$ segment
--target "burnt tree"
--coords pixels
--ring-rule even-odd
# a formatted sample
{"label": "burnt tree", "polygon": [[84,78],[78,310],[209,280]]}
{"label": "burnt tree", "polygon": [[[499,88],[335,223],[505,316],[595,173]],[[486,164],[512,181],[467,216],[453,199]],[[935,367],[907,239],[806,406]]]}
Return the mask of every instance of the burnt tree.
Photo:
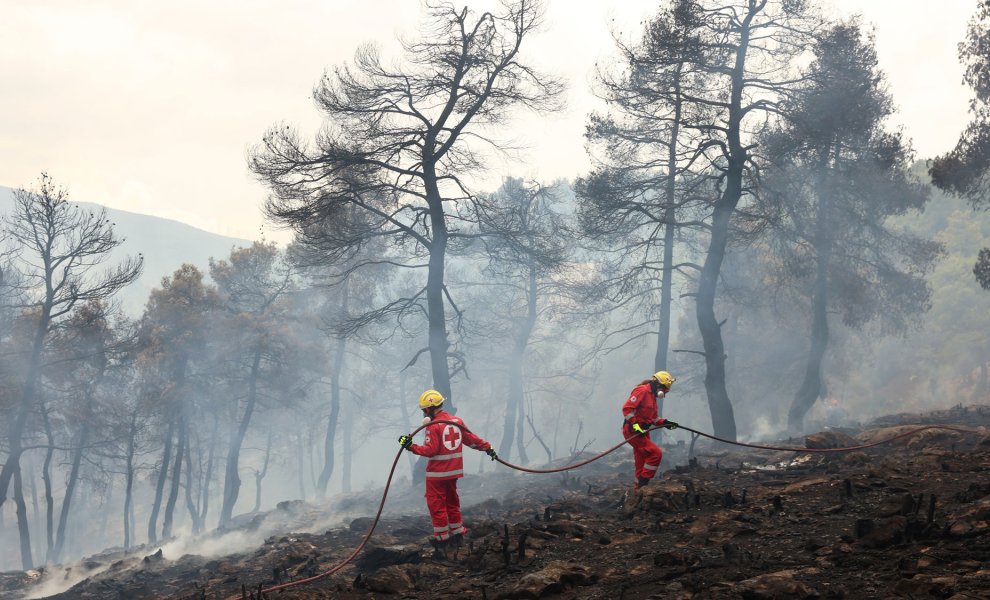
{"label": "burnt tree", "polygon": [[905,331],[911,317],[928,308],[931,291],[924,277],[940,254],[941,246],[898,229],[888,219],[910,211],[922,211],[929,197],[928,187],[908,177],[908,165],[912,155],[909,142],[883,126],[894,107],[878,65],[872,40],[863,34],[857,21],[834,25],[820,35],[813,48],[814,57],[804,84],[780,105],[783,118],[763,139],[761,145],[768,164],[760,202],[774,223],[770,237],[780,262],[780,272],[795,282],[810,305],[810,342],[803,379],[790,407],[788,421],[790,430],[801,433],[804,416],[819,398],[824,385],[823,362],[829,342],[829,313],[840,313],[845,324],[858,328],[879,320],[882,332]]}
{"label": "burnt tree", "polygon": [[287,307],[282,299],[292,291],[293,272],[275,245],[256,242],[250,247],[233,249],[228,260],[210,261],[210,275],[217,285],[221,306],[225,309],[235,341],[228,353],[234,364],[231,374],[237,382],[236,390],[244,392],[235,394],[231,414],[236,419],[227,452],[223,494],[219,524],[222,529],[231,519],[241,486],[239,467],[241,449],[255,413],[261,404],[265,387],[273,376],[279,374],[288,344],[284,320]]}
{"label": "burnt tree", "polygon": [[716,315],[716,300],[721,269],[728,249],[737,211],[752,201],[761,158],[753,152],[754,136],[770,122],[779,111],[779,103],[801,79],[794,72],[797,57],[806,47],[817,25],[815,20],[807,15],[805,2],[786,0],[679,0],[673,9],[678,16],[675,41],[682,39],[692,50],[686,53],[679,43],[659,47],[659,55],[667,54],[671,61],[686,57],[685,64],[705,79],[705,85],[690,93],[682,92],[685,103],[699,108],[686,114],[707,115],[700,119],[684,119],[679,126],[687,133],[697,134],[692,144],[693,160],[705,165],[714,178],[708,241],[695,295],[696,316],[703,343],[705,366],[705,386],[715,434],[733,441],[736,437],[735,417],[726,382],[726,355],[720,322]]}
{"label": "burnt tree", "polygon": [[486,294],[498,299],[484,312],[505,325],[501,336],[509,340],[508,382],[502,438],[498,449],[499,455],[509,458],[515,442],[520,460],[527,462],[523,432],[525,421],[524,401],[529,375],[536,370],[535,363],[544,361],[528,361],[537,328],[553,318],[558,305],[571,295],[567,288],[565,277],[569,270],[572,251],[569,242],[574,236],[575,229],[562,210],[558,186],[550,186],[509,178],[487,201],[478,219],[487,264],[482,272],[486,276],[483,284]]}
{"label": "burnt tree", "polygon": [[[433,386],[451,399],[451,359],[460,360],[448,336],[447,305],[456,310],[444,286],[448,244],[465,235],[461,207],[477,200],[464,179],[465,174],[483,168],[484,151],[499,148],[492,136],[517,106],[541,111],[555,108],[562,86],[556,79],[539,73],[520,60],[521,44],[539,24],[542,6],[534,0],[522,0],[503,6],[503,12],[474,15],[466,8],[458,10],[447,4],[426,4],[427,20],[419,40],[404,41],[405,62],[395,66],[384,62],[373,46],[360,47],[352,64],[330,70],[317,85],[313,96],[328,120],[313,144],[305,142],[295,131],[283,126],[272,128],[252,154],[251,169],[273,190],[265,210],[272,218],[301,232],[315,224],[357,211],[366,216],[354,227],[336,229],[340,234],[325,241],[343,257],[382,237],[393,247],[390,256],[370,258],[362,264],[389,262],[397,266],[427,270],[425,287],[367,312],[364,321],[422,313],[428,322],[428,344],[422,351],[430,354]],[[453,373],[463,367],[455,362]]]}
{"label": "burnt tree", "polygon": [[[70,315],[76,307],[88,302],[109,299],[139,276],[142,264],[141,258],[128,259],[101,272],[97,269],[108,260],[111,252],[124,241],[115,235],[105,210],[84,210],[70,203],[66,189],[58,187],[47,174],[42,174],[37,191],[15,190],[13,211],[3,222],[3,235],[21,248],[13,262],[27,295],[24,302],[34,324],[31,339],[24,351],[26,367],[16,404],[7,418],[7,456],[0,473],[0,507],[4,503],[11,480],[16,477],[20,481],[20,461],[29,417],[37,408],[45,348],[53,327]],[[22,560],[25,568],[31,568],[30,545],[25,544],[26,519],[22,531]],[[14,495],[22,488],[18,484]]]}
{"label": "burnt tree", "polygon": [[611,350],[648,335],[657,335],[651,370],[668,370],[674,279],[678,272],[690,282],[701,266],[675,257],[675,245],[688,243],[697,231],[707,231],[712,178],[695,159],[698,131],[683,124],[712,118],[713,111],[702,104],[689,102],[688,98],[700,94],[706,78],[699,66],[702,47],[686,3],[663,9],[647,23],[640,39],[634,44],[616,39],[621,61],[612,70],[598,70],[596,94],[608,102],[609,112],[591,114],[586,132],[595,162],[592,172],[577,181],[581,225],[591,243],[601,248],[610,259],[601,262],[600,274],[586,292],[589,299],[607,299],[611,306],[632,311],[643,318],[609,334],[601,343]]}
{"label": "burnt tree", "polygon": [[[170,534],[174,508],[177,501],[181,481],[182,461],[188,453],[188,433],[189,419],[195,416],[192,398],[199,367],[206,363],[206,352],[210,329],[220,302],[214,286],[203,283],[203,274],[196,267],[186,264],[162,280],[161,287],[152,290],[139,326],[139,350],[138,361],[142,368],[144,395],[153,399],[164,434],[162,441],[162,454],[148,526],[148,537],[150,544],[158,540],[157,525],[164,498],[166,501],[162,535],[167,538]],[[172,483],[166,500],[166,485],[171,472]]]}

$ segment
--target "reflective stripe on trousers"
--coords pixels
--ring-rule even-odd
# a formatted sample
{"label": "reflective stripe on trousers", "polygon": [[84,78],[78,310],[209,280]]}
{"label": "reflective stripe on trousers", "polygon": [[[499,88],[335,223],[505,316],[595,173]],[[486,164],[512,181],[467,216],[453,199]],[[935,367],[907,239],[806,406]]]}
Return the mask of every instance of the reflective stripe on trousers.
{"label": "reflective stripe on trousers", "polygon": [[451,532],[451,524],[459,525],[463,529],[459,497],[457,491],[457,479],[426,479],[426,501],[430,514],[435,538],[440,541],[446,540]]}
{"label": "reflective stripe on trousers", "polygon": [[[636,435],[628,439],[628,442],[633,449],[635,470],[635,476],[639,479],[652,479],[655,475],[662,461],[662,450],[650,439],[649,435]],[[629,428],[623,428],[624,435]]]}

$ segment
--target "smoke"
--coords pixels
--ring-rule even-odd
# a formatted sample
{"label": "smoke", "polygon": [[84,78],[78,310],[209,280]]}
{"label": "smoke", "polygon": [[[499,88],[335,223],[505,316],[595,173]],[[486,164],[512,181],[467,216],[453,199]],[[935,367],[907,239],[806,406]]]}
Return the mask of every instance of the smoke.
{"label": "smoke", "polygon": [[754,419],[749,429],[745,435],[739,436],[740,441],[749,442],[775,438],[779,430],[766,416],[761,416]]}
{"label": "smoke", "polygon": [[102,565],[91,570],[86,568],[83,563],[67,566],[54,566],[47,569],[41,581],[24,596],[22,600],[31,600],[44,598],[64,592],[85,579],[96,576],[110,568],[110,564]]}
{"label": "smoke", "polygon": [[273,529],[267,527],[263,530],[249,531],[232,531],[217,535],[204,536],[184,535],[162,546],[161,550],[164,558],[171,560],[176,560],[188,554],[193,554],[209,558],[225,556],[239,552],[243,550],[261,545],[266,537],[271,533]]}
{"label": "smoke", "polygon": [[274,511],[255,515],[246,528],[229,531],[216,531],[205,534],[195,535],[185,529],[179,537],[161,546],[163,557],[169,560],[176,560],[188,554],[211,558],[226,556],[253,550],[262,545],[266,539],[274,535],[294,533],[314,533],[340,526],[358,516],[368,516],[367,503],[363,503],[365,510],[343,513],[325,506],[298,503],[284,503]]}
{"label": "smoke", "polygon": [[123,568],[118,557],[109,558],[101,563],[84,561],[64,566],[54,566],[46,569],[41,580],[20,600],[35,600],[62,593],[86,579],[98,576],[115,565],[118,573],[143,568],[144,564],[139,557],[156,554],[160,550],[165,560],[175,561],[187,555],[216,558],[252,551],[263,545],[268,537],[290,533],[316,533],[343,526],[358,517],[368,517],[371,504],[366,493],[336,496],[334,506],[309,504],[302,502],[285,502],[271,512],[243,515],[240,519],[250,519],[238,529],[229,531],[215,531],[195,535],[187,528],[180,529],[176,538],[162,545],[147,547],[139,554],[132,554],[129,559],[133,564]]}
{"label": "smoke", "polygon": [[183,556],[191,554],[208,558],[213,558],[232,555],[255,549],[263,545],[265,539],[277,534],[300,533],[314,533],[334,527],[338,527],[349,519],[339,515],[313,522],[281,516],[276,513],[270,513],[267,517],[259,516],[261,524],[257,528],[195,535],[187,531],[177,538],[161,546],[163,557],[168,560],[177,560]]}

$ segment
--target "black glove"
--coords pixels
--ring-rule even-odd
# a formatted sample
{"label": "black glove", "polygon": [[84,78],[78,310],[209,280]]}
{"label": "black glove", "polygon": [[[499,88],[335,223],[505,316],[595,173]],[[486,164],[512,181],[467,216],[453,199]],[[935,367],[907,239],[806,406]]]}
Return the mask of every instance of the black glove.
{"label": "black glove", "polygon": [[661,426],[670,430],[677,429],[679,425],[675,421],[665,420],[663,424]]}
{"label": "black glove", "polygon": [[634,423],[632,427],[633,431],[634,431],[640,435],[647,435],[648,431],[643,428],[639,423]]}
{"label": "black glove", "polygon": [[413,442],[413,439],[411,435],[406,434],[399,437],[398,442],[404,449],[409,450],[409,449]]}
{"label": "black glove", "polygon": [[484,452],[490,457],[493,462],[497,459],[497,454],[494,448],[490,448]]}

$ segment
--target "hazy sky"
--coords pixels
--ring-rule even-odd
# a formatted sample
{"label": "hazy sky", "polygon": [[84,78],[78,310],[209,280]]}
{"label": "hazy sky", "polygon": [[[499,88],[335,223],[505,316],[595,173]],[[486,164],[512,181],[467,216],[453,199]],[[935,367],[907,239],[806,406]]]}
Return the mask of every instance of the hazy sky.
{"label": "hazy sky", "polygon": [[[418,0],[0,0],[3,27],[0,43],[0,186],[30,187],[43,169],[68,188],[74,199],[179,220],[213,232],[255,239],[263,225],[260,207],[267,193],[246,168],[247,151],[273,123],[285,121],[311,134],[320,122],[309,93],[326,67],[349,60],[358,44],[374,40],[394,56],[396,34],[413,33],[420,13]],[[878,53],[900,111],[895,121],[913,139],[920,158],[950,150],[967,120],[969,89],[963,86],[955,51],[978,0],[827,0],[838,15],[859,12],[876,27]],[[553,116],[518,119],[511,137],[528,145],[525,161],[509,165],[512,174],[549,179],[579,175],[588,168],[582,135],[587,112],[598,105],[588,89],[595,63],[613,55],[610,28],[628,37],[638,31],[642,20],[654,12],[658,0],[549,0],[546,29],[522,48],[541,68],[565,76],[569,82],[567,111]],[[486,8],[493,3],[486,0],[467,0],[468,6]],[[269,226],[264,226],[268,238],[285,239]]]}

